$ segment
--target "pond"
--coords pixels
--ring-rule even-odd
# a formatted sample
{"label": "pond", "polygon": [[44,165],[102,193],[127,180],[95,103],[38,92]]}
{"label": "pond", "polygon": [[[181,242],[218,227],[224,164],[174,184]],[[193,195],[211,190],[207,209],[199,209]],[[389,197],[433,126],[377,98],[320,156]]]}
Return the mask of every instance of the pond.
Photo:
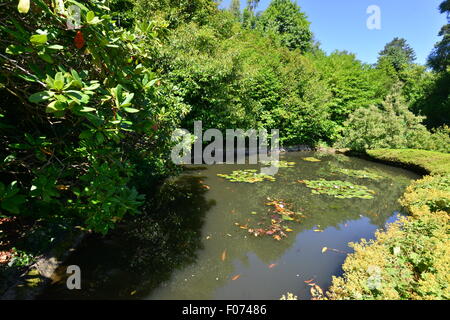
{"label": "pond", "polygon": [[[238,299],[278,299],[287,292],[292,292],[300,299],[311,299],[311,283],[325,289],[331,284],[332,275],[338,276],[347,254],[352,252],[347,243],[373,238],[375,231],[399,218],[401,208],[397,200],[417,175],[405,170],[342,155],[312,152],[293,152],[281,155],[280,168],[274,181],[268,180],[253,183],[233,182],[220,175],[228,175],[237,170],[259,170],[260,165],[233,165],[189,166],[181,176],[170,179],[160,191],[160,202],[147,210],[152,213],[135,218],[106,237],[93,236],[87,239],[54,276],[52,284],[39,299]],[[65,286],[67,265],[79,265],[82,273],[82,289],[69,291]],[[329,185],[321,179],[334,182]]]}

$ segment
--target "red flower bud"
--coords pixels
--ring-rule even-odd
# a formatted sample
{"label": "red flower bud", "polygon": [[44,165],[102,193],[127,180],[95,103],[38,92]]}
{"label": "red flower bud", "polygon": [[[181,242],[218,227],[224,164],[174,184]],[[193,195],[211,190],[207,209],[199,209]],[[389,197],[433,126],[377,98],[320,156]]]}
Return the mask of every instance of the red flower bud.
{"label": "red flower bud", "polygon": [[80,49],[84,47],[85,43],[85,41],[83,35],[81,31],[77,31],[77,33],[74,39],[74,41],[76,48]]}

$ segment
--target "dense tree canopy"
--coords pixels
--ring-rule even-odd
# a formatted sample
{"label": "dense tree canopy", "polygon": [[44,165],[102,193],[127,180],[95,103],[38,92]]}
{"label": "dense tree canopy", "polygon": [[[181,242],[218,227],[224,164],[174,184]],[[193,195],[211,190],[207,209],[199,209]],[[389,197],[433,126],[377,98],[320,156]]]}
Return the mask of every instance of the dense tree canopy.
{"label": "dense tree canopy", "polygon": [[385,47],[379,54],[379,65],[384,60],[391,64],[397,72],[404,70],[407,66],[413,63],[416,58],[414,50],[411,48],[405,39],[396,37],[392,41],[388,43]]}
{"label": "dense tree canopy", "polygon": [[442,38],[442,40],[436,44],[433,51],[429,57],[428,62],[429,66],[433,68],[436,71],[447,71],[447,69],[450,65],[450,0],[446,0],[440,4],[440,12],[443,14],[447,14],[448,23],[443,26],[439,34]]}
{"label": "dense tree canopy", "polygon": [[[43,0],[35,0],[27,7],[28,2],[3,4],[0,18],[0,93],[1,167],[0,190],[1,214],[29,213],[39,217],[51,216],[56,212],[79,219],[89,228],[105,233],[127,214],[140,212],[148,207],[143,197],[152,193],[152,185],[175,170],[169,158],[172,131],[181,126],[190,130],[194,121],[202,119],[204,128],[280,129],[282,144],[332,145],[338,140],[345,146],[397,146],[404,142],[398,136],[414,137],[413,132],[421,132],[423,148],[438,149],[437,144],[427,143],[433,140],[445,146],[448,129],[440,129],[433,136],[419,123],[423,116],[428,127],[435,128],[449,123],[449,73],[438,67],[434,73],[414,63],[414,52],[404,39],[396,38],[386,45],[376,66],[366,65],[347,52],[324,53],[317,42],[314,46],[310,24],[300,7],[290,0],[273,0],[264,12],[255,14],[258,1],[248,1],[245,12],[234,15],[228,10],[219,10],[215,1],[207,0],[110,0],[110,10],[101,1],[77,0],[82,6],[82,30],[67,30],[62,14]],[[379,132],[366,132],[365,126],[383,124]],[[403,102],[399,104],[385,98],[400,96]],[[440,8],[448,13],[448,0]],[[408,120],[406,127],[399,123]]]}
{"label": "dense tree canopy", "polygon": [[291,49],[299,49],[304,52],[310,49],[312,45],[313,34],[310,30],[310,23],[307,19],[306,15],[302,12],[300,7],[295,3],[290,0],[273,0],[265,11],[261,15],[258,20],[258,27],[266,33],[272,33],[279,36],[282,44]]}
{"label": "dense tree canopy", "polygon": [[241,4],[240,0],[232,0],[230,4],[230,9],[229,9],[231,13],[235,16],[235,17],[239,22],[241,15]]}

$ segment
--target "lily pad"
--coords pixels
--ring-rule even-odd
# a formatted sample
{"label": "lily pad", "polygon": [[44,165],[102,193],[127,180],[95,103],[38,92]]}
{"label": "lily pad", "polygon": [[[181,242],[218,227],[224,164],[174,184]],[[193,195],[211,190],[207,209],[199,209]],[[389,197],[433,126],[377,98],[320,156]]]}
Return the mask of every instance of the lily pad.
{"label": "lily pad", "polygon": [[359,170],[340,168],[332,168],[331,172],[336,173],[340,173],[348,176],[351,177],[363,179],[380,180],[384,178],[384,177],[372,172],[364,170]]}
{"label": "lily pad", "polygon": [[321,160],[314,157],[304,157],[306,158],[302,158],[302,160],[310,162],[321,162]]}
{"label": "lily pad", "polygon": [[218,174],[217,176],[224,178],[230,181],[231,182],[235,182],[254,183],[266,181],[276,181],[275,177],[261,173],[258,173],[257,170],[237,170],[228,175],[224,174]]}
{"label": "lily pad", "polygon": [[307,180],[301,180],[298,182],[305,184],[308,188],[312,189],[312,194],[324,194],[332,196],[336,198],[343,199],[355,198],[366,199],[373,199],[375,192],[371,190],[364,186],[354,184],[350,182],[344,181],[330,181],[322,179],[320,180],[311,181]]}
{"label": "lily pad", "polygon": [[266,166],[271,166],[281,168],[290,168],[294,167],[296,163],[295,162],[279,161],[261,161],[262,164]]}

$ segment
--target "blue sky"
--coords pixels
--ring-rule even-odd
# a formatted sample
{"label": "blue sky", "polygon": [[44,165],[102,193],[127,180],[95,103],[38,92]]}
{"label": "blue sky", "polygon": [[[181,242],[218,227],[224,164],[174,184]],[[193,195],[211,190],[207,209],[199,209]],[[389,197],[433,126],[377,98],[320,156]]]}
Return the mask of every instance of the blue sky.
{"label": "blue sky", "polygon": [[[375,63],[379,52],[383,49],[384,45],[395,37],[405,38],[416,53],[417,57],[416,63],[424,64],[435,43],[439,41],[438,34],[441,28],[446,22],[446,16],[439,13],[438,7],[442,0],[296,0],[306,14],[311,24],[311,28],[315,35],[316,40],[320,41],[322,49],[329,53],[335,50],[345,50],[355,53],[362,62]],[[365,26],[369,15],[365,12],[370,5],[378,5],[381,10],[381,30],[370,30]],[[257,11],[265,10],[271,0],[261,0]],[[229,7],[230,0],[223,0],[220,7]],[[242,8],[246,5],[247,0],[241,0]]]}

